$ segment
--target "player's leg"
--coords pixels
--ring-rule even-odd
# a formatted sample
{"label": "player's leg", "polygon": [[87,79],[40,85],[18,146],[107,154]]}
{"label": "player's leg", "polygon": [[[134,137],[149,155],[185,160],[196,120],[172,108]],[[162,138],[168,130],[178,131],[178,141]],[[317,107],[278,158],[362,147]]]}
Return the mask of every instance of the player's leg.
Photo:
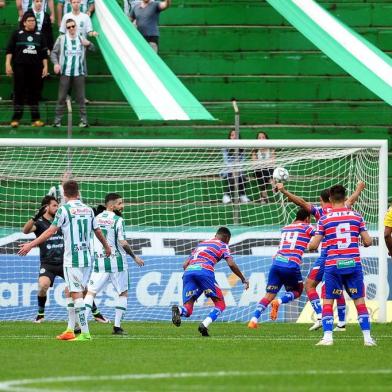
{"label": "player's leg", "polygon": [[104,287],[107,283],[109,279],[109,273],[101,272],[92,272],[88,282],[87,289],[84,299],[85,304],[86,308],[86,316],[88,320],[91,311],[92,315],[93,314],[96,294],[100,292]]}
{"label": "player's leg", "polygon": [[[75,338],[75,334],[76,316],[75,311],[74,302],[70,294],[68,287],[65,287],[64,292],[65,297],[67,306],[68,322],[66,330],[55,338],[59,340],[71,340]],[[79,329],[78,333],[82,332]]]}
{"label": "player's leg", "polygon": [[185,317],[187,318],[191,316],[193,312],[194,301],[201,295],[202,291],[198,287],[197,282],[195,279],[195,272],[186,272],[183,276],[183,291],[182,295],[183,301],[183,306],[173,305],[172,308],[172,322],[175,326],[179,327],[181,324],[181,317]]}
{"label": "player's leg", "polygon": [[365,297],[365,292],[362,269],[357,269],[354,273],[344,276],[344,285],[348,294],[353,300],[357,310],[358,318],[358,322],[363,334],[364,342],[364,346],[375,346],[376,344],[370,333],[371,327],[370,318],[364,297]]}
{"label": "player's leg", "polygon": [[115,289],[118,294],[119,294],[116,302],[115,309],[115,317],[113,329],[112,334],[117,335],[127,335],[127,332],[123,330],[121,326],[121,322],[127,309],[127,300],[128,296],[129,280],[128,271],[123,271],[121,272],[116,272],[111,274],[110,278]]}
{"label": "player's leg", "polygon": [[338,322],[337,326],[333,330],[337,332],[342,332],[346,331],[346,303],[345,298],[343,293],[342,296],[337,299],[337,304]]}
{"label": "player's leg", "polygon": [[282,271],[281,274],[285,274],[281,277],[286,290],[279,298],[275,299],[271,302],[271,311],[270,316],[271,320],[277,320],[279,308],[281,304],[286,304],[300,297],[303,291],[303,282],[301,273],[300,269],[284,268],[288,271]]}
{"label": "player's leg", "polygon": [[341,277],[341,275],[333,271],[325,271],[325,298],[323,301],[322,316],[323,338],[316,345],[324,345],[328,346],[333,344],[333,325],[334,321],[333,310],[333,304],[334,300],[338,298],[342,295],[343,291],[343,283]]}
{"label": "player's leg", "polygon": [[271,302],[276,296],[280,289],[282,285],[281,278],[279,272],[279,267],[272,265],[269,272],[267,285],[266,290],[266,295],[261,299],[257,305],[252,318],[251,319],[248,324],[248,328],[255,329],[258,325],[258,321],[261,315],[266,309]]}
{"label": "player's leg", "polygon": [[64,267],[66,281],[72,298],[74,303],[76,318],[76,320],[80,326],[81,330],[81,334],[73,340],[80,341],[91,340],[91,336],[89,331],[88,322],[86,316],[86,310],[84,301],[83,296],[84,291],[91,273],[91,267],[78,268],[68,267]]}
{"label": "player's leg", "polygon": [[319,296],[316,290],[318,284],[322,281],[324,273],[324,264],[325,260],[323,257],[319,257],[313,265],[311,269],[305,282],[305,290],[311,305],[316,315],[316,320],[313,326],[308,329],[312,331],[320,329],[322,326],[322,308]]}
{"label": "player's leg", "polygon": [[49,288],[53,285],[54,276],[48,269],[46,265],[41,265],[38,281],[38,292],[37,294],[38,310],[36,318],[34,322],[36,323],[40,323],[44,320],[45,314],[45,307],[47,299],[47,292]]}

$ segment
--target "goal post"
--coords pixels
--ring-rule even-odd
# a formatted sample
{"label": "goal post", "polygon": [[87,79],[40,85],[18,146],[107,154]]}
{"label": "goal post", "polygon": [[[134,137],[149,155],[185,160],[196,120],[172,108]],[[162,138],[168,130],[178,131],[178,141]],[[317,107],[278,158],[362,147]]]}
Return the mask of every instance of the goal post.
{"label": "goal post", "polygon": [[[35,139],[0,139],[0,299],[0,320],[18,320],[33,319],[36,309],[37,281],[39,269],[38,250],[23,259],[16,255],[19,244],[35,235],[22,235],[21,228],[37,209],[42,198],[52,186],[58,184],[63,173],[72,168],[73,178],[80,183],[83,201],[92,206],[102,203],[106,193],[115,192],[122,194],[125,202],[126,239],[147,264],[143,269],[136,268],[129,259],[131,285],[126,320],[170,320],[170,305],[181,301],[181,264],[198,241],[211,237],[219,226],[228,226],[233,234],[230,246],[234,253],[234,258],[250,279],[251,287],[245,294],[236,278],[221,261],[216,268],[217,279],[225,294],[227,308],[221,318],[225,321],[245,321],[251,316],[256,302],[263,296],[271,259],[279,243],[280,228],[293,220],[297,207],[285,199],[282,194],[274,192],[270,183],[271,169],[281,166],[289,170],[290,177],[287,190],[318,206],[320,191],[341,182],[352,194],[359,180],[365,181],[366,187],[354,207],[364,216],[375,245],[361,250],[364,266],[366,293],[373,319],[382,322],[387,321],[387,301],[389,294],[387,252],[383,237],[383,219],[388,205],[388,148],[386,140],[209,140]],[[65,284],[58,278],[48,297],[47,319],[62,319],[66,317],[62,291]],[[311,313],[304,294],[299,301],[294,301],[281,315],[280,321],[307,321]],[[113,311],[114,291],[108,286],[97,301],[101,310],[111,317]],[[211,304],[203,295],[195,308],[195,317],[201,316]],[[302,271],[304,278],[317,254],[305,253]],[[224,161],[224,149],[229,160]],[[236,157],[230,162],[230,153]],[[232,172],[239,178],[232,179]]]}

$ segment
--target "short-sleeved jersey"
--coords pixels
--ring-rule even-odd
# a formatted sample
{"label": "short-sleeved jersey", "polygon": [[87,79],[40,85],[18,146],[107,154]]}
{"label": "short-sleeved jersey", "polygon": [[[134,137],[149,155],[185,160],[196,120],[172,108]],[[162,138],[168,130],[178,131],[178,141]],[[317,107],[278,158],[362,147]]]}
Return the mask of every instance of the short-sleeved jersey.
{"label": "short-sleeved jersey", "polygon": [[83,13],[82,12],[77,15],[75,15],[71,12],[69,13],[64,14],[59,31],[61,32],[59,33],[65,34],[66,32],[66,20],[71,19],[72,19],[76,22],[77,28],[77,33],[83,37],[84,38],[86,38],[89,32],[93,31],[93,29],[91,19],[87,14]]}
{"label": "short-sleeved jersey", "polygon": [[91,231],[97,229],[98,227],[95,222],[93,210],[88,206],[84,204],[79,200],[71,200],[59,208],[52,225],[62,229],[64,240],[64,267],[76,267],[78,268],[91,266],[90,242],[91,240]]}
{"label": "short-sleeved jersey", "polygon": [[107,241],[111,249],[111,256],[106,258],[104,248],[100,242],[94,237],[94,272],[119,272],[127,270],[127,262],[126,253],[120,243],[120,241],[125,240],[125,226],[123,218],[110,211],[105,211],[95,217],[96,223],[101,230]]}
{"label": "short-sleeved jersey", "polygon": [[[45,264],[58,265],[63,265],[64,244],[63,237],[61,230],[58,231],[58,232],[43,243],[39,245],[40,251],[40,262]],[[41,217],[34,223],[35,229],[34,234],[38,237],[44,232],[51,226],[51,222],[44,218],[45,217]]]}
{"label": "short-sleeved jersey", "polygon": [[[72,12],[71,0],[58,0],[59,5],[60,4],[63,4],[64,8],[63,9],[63,14],[69,13]],[[86,13],[89,9],[92,4],[94,4],[94,0],[81,0],[80,9],[81,12]]]}
{"label": "short-sleeved jersey", "polygon": [[202,269],[214,272],[214,267],[222,258],[226,258],[231,257],[230,251],[227,244],[215,238],[201,242],[192,252],[188,259],[189,263],[185,271],[200,270]]}
{"label": "short-sleeved jersey", "polygon": [[273,260],[273,264],[288,267],[298,267],[302,262],[302,256],[311,238],[315,233],[314,228],[310,225],[305,223],[295,222],[285,226],[281,230],[281,239],[279,248]]}
{"label": "short-sleeved jersey", "polygon": [[353,267],[357,264],[361,265],[358,241],[361,232],[367,231],[366,225],[362,216],[358,213],[344,207],[331,210],[328,214],[320,218],[317,229],[316,234],[324,236],[327,248],[327,256],[325,266],[326,268],[335,266],[342,271]]}
{"label": "short-sleeved jersey", "polygon": [[384,226],[388,227],[392,227],[392,205],[388,210],[386,214],[385,213],[384,222]]}
{"label": "short-sleeved jersey", "polygon": [[[22,8],[23,12],[25,12],[30,9],[32,9],[33,5],[33,0],[22,0]],[[42,8],[44,12],[47,12],[48,10],[48,0],[43,0],[42,3]]]}

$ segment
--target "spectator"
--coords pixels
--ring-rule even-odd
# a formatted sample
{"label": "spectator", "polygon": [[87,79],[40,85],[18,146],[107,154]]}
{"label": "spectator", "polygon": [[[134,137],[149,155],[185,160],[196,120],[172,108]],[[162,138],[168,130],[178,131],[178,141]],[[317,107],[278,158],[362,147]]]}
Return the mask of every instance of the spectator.
{"label": "spectator", "polygon": [[[243,149],[233,148],[235,149],[223,149],[223,157],[226,168],[220,173],[225,182],[224,194],[222,200],[223,204],[229,204],[234,198],[238,190],[239,201],[243,203],[249,203],[250,201],[245,192],[245,185],[247,180],[241,169],[240,164],[244,162],[245,158]],[[233,140],[238,139],[237,134],[235,130],[231,130],[229,133],[228,138]]]}
{"label": "spectator", "polygon": [[142,0],[134,6],[131,12],[131,21],[134,22],[138,30],[153,49],[156,52],[158,52],[159,40],[159,29],[158,25],[159,21],[159,16],[160,12],[170,7],[171,3],[171,0],[158,1],[146,0]]}
{"label": "spectator", "polygon": [[79,36],[80,34],[84,38],[90,37],[99,35],[93,29],[91,19],[89,15],[85,13],[81,12],[81,0],[71,0],[72,11],[63,15],[60,28],[60,33],[65,34],[66,32],[66,21],[69,19],[73,19],[76,23]]}
{"label": "spectator", "polygon": [[11,37],[6,50],[6,74],[9,76],[14,76],[14,86],[13,90],[14,102],[14,112],[10,126],[14,128],[18,127],[24,111],[24,105],[26,98],[31,110],[32,126],[39,127],[45,124],[40,120],[39,103],[39,99],[42,86],[41,78],[47,76],[47,52],[48,50],[45,37],[36,31],[36,18],[32,12],[27,12],[22,17],[20,24],[20,29],[15,31]]}
{"label": "spectator", "polygon": [[34,14],[36,19],[37,27],[37,31],[42,33],[41,34],[45,37],[48,48],[50,52],[53,48],[53,39],[52,26],[49,14],[46,13],[43,8],[43,0],[33,0],[31,10]]}
{"label": "spectator", "polygon": [[79,127],[84,128],[88,127],[85,99],[85,58],[86,48],[93,49],[93,44],[89,41],[79,35],[77,25],[75,20],[70,18],[65,21],[65,25],[67,30],[66,34],[60,35],[57,39],[50,57],[54,65],[54,73],[61,74],[60,79],[58,97],[55,113],[54,126],[57,127],[61,126],[61,121],[65,108],[65,103],[67,95],[72,87],[72,90],[75,94],[75,101],[79,104],[80,116],[80,120]]}
{"label": "spectator", "polygon": [[[22,18],[23,14],[29,10],[33,7],[33,0],[15,0],[17,11],[18,9],[19,20]],[[51,23],[54,23],[55,19],[55,17],[54,0],[42,0],[42,7],[43,11],[47,13],[49,10],[50,14],[50,19]]]}
{"label": "spectator", "polygon": [[0,0],[0,8],[6,7],[5,6],[5,0]]}
{"label": "spectator", "polygon": [[[269,202],[267,191],[267,184],[272,184],[272,179],[275,156],[274,150],[269,148],[262,148],[258,149],[254,149],[252,152],[252,159],[256,170],[254,170],[258,185],[260,194],[260,203],[265,204]],[[269,139],[267,133],[263,132],[259,132],[256,138],[259,140],[264,140]]]}
{"label": "spectator", "polygon": [[[57,9],[58,22],[59,26],[60,27],[64,15],[68,13],[72,12],[72,4],[71,0],[58,0]],[[95,9],[94,0],[82,0],[81,3],[80,7],[80,11],[87,14],[90,18]]]}

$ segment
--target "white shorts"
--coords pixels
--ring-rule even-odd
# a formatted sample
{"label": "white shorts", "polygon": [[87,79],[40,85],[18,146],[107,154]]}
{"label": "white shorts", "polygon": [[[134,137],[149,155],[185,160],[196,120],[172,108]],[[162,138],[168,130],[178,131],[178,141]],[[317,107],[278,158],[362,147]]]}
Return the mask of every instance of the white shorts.
{"label": "white shorts", "polygon": [[92,266],[88,267],[79,268],[75,267],[64,267],[64,276],[66,284],[70,292],[83,292],[87,288],[87,284],[89,280],[91,274]]}
{"label": "white shorts", "polygon": [[95,293],[99,293],[109,281],[112,283],[115,290],[118,294],[120,294],[128,290],[129,282],[128,271],[123,271],[119,272],[92,272],[88,285],[88,291]]}

